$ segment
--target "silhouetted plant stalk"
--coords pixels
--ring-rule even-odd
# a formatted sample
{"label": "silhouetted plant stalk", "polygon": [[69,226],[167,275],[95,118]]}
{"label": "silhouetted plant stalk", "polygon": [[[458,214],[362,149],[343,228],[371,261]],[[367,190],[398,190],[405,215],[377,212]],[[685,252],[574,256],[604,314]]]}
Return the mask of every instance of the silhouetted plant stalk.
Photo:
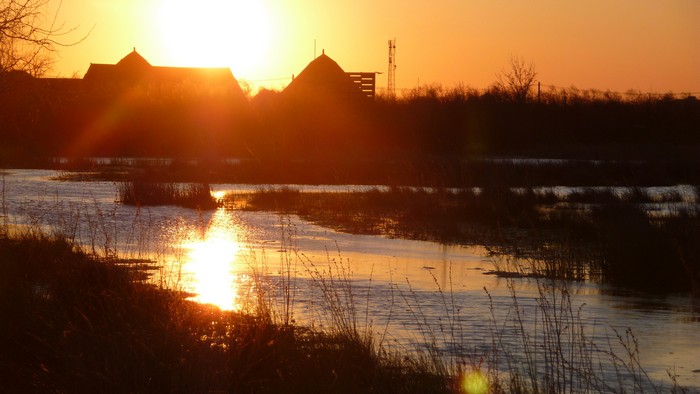
{"label": "silhouetted plant stalk", "polygon": [[[357,308],[355,291],[352,280],[349,262],[345,261],[338,250],[338,255],[333,258],[327,250],[327,257],[328,265],[323,269],[309,259],[303,261],[304,266],[316,286],[320,289],[323,299],[323,307],[330,316],[330,326],[359,343],[370,343],[370,333],[371,328],[366,320],[363,325],[358,322],[359,312]],[[359,328],[363,328],[364,332]]]}
{"label": "silhouetted plant stalk", "polygon": [[[570,392],[574,393],[593,392],[659,392],[658,382],[653,381],[644,370],[639,359],[639,346],[630,328],[622,336],[614,327],[585,323],[581,316],[586,304],[575,305],[575,298],[568,283],[537,280],[538,294],[535,305],[527,308],[519,303],[513,284],[509,279],[512,302],[509,310],[504,319],[502,313],[498,314],[491,295],[485,290],[490,300],[492,339],[491,354],[486,356],[490,362],[488,374],[493,382],[498,382],[500,389],[509,392]],[[682,392],[682,388],[672,381],[669,387]],[[593,337],[608,339],[606,344],[593,341]]]}
{"label": "silhouetted plant stalk", "polygon": [[429,366],[431,372],[440,375],[466,377],[475,373],[488,378],[488,392],[499,393],[524,392],[583,393],[606,392],[659,392],[668,388],[680,393],[684,391],[673,378],[667,383],[652,380],[645,370],[640,360],[640,345],[629,328],[622,336],[618,330],[603,323],[588,323],[584,317],[585,304],[576,305],[575,286],[565,281],[537,280],[538,295],[533,306],[523,304],[514,287],[515,280],[509,278],[510,301],[496,305],[490,293],[484,288],[490,303],[491,348],[470,351],[469,336],[465,334],[459,322],[459,305],[455,305],[453,297],[438,286],[437,290],[446,312],[446,320],[437,322],[428,318],[419,296],[407,282],[405,290],[398,290],[406,308],[413,318],[414,329],[422,339],[412,352]]}
{"label": "silhouetted plant stalk", "polygon": [[0,237],[7,237],[9,230],[9,222],[6,199],[6,191],[5,186],[6,188],[5,174],[4,170],[0,169],[0,174],[2,178],[1,190],[2,210],[0,214],[2,217],[2,227],[0,230]]}

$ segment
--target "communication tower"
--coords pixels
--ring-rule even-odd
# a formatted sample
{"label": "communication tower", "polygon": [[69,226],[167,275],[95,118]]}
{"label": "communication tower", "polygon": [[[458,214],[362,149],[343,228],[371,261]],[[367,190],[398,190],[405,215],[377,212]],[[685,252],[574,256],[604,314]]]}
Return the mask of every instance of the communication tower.
{"label": "communication tower", "polygon": [[387,92],[389,96],[395,96],[395,88],[396,90],[395,82],[396,62],[395,64],[396,46],[396,38],[388,41],[389,52],[388,61],[388,77]]}

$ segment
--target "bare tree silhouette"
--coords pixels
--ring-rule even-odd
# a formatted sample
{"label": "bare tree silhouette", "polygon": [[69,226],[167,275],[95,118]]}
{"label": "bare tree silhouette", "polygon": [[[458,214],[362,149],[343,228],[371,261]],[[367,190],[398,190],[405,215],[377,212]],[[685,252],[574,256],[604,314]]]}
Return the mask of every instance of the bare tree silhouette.
{"label": "bare tree silhouette", "polygon": [[516,102],[525,102],[529,101],[537,74],[533,63],[526,64],[525,60],[521,57],[511,56],[510,61],[510,69],[502,71],[496,74],[497,79],[493,86],[495,92]]}
{"label": "bare tree silhouette", "polygon": [[24,71],[34,76],[40,76],[49,71],[54,62],[54,54],[57,46],[68,46],[75,45],[85,39],[87,35],[71,42],[63,42],[60,38],[65,38],[76,31],[77,27],[68,27],[57,19],[61,2],[53,13],[49,8],[50,0],[0,0],[0,73],[15,70]]}

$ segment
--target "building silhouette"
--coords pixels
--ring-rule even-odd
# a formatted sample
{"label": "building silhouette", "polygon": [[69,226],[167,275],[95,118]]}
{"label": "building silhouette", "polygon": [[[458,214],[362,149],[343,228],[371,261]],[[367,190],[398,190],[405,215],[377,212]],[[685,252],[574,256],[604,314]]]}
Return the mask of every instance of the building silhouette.
{"label": "building silhouette", "polygon": [[229,68],[210,68],[176,67],[153,66],[143,57],[135,49],[115,64],[101,64],[91,63],[83,79],[88,86],[94,88],[125,88],[135,86],[143,86],[147,87],[181,85],[188,84],[206,89],[223,89],[243,99],[245,94]]}
{"label": "building silhouette", "polygon": [[303,98],[316,97],[353,100],[367,98],[373,98],[375,93],[375,73],[357,72],[346,72],[332,59],[324,52],[308,64],[306,68],[297,76],[292,81],[284,90],[285,95]]}

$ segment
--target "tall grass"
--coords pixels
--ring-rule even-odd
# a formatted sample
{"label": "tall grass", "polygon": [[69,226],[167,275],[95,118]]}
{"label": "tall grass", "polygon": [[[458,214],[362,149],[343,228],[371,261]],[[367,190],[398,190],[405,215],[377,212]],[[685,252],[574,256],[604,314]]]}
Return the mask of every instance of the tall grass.
{"label": "tall grass", "polygon": [[0,198],[2,206],[0,213],[0,216],[2,216],[2,225],[0,229],[0,237],[7,236],[8,232],[9,225],[8,218],[8,213],[6,201],[6,185],[5,174],[4,170],[0,169],[1,185],[0,184],[1,190],[1,194]]}
{"label": "tall grass", "polygon": [[[382,351],[354,324],[342,324],[355,316],[346,303],[332,305],[336,317],[345,312],[346,319],[330,319],[332,323],[321,330],[297,325],[293,314],[297,257],[289,240],[287,259],[281,263],[283,292],[273,293],[263,270],[256,275],[259,288],[257,307],[245,313],[225,312],[187,300],[189,294],[177,290],[177,285],[166,288],[147,278],[151,263],[118,260],[110,245],[102,249],[92,248],[90,255],[58,231],[49,237],[38,227],[29,227],[26,231],[0,237],[0,338],[2,371],[13,371],[12,377],[2,373],[4,389],[11,391],[115,391],[200,392],[207,391],[260,392],[447,392],[444,377],[427,374],[399,356]],[[110,232],[110,215],[97,215],[94,236],[99,236],[100,228]],[[339,289],[335,280],[324,289],[325,300],[341,299],[331,294]],[[274,299],[265,296],[265,291],[278,297]]]}
{"label": "tall grass", "polygon": [[[241,314],[223,311],[186,300],[187,294],[160,288],[136,278],[134,269],[111,260],[97,259],[86,255],[64,240],[33,235],[12,239],[3,237],[0,241],[1,275],[0,311],[3,317],[0,327],[0,344],[4,349],[0,357],[2,371],[12,371],[11,375],[3,376],[3,388],[12,391],[119,391],[200,392],[204,391],[263,392],[353,392],[375,390],[382,392],[447,392],[443,377],[425,375],[397,356],[390,357],[381,352],[351,325],[343,324],[322,330],[314,330],[272,317],[279,314]],[[336,303],[333,307],[351,317],[353,312]],[[339,289],[327,287],[323,291],[330,297]],[[268,312],[275,304],[266,304]]]}
{"label": "tall grass", "polygon": [[[681,393],[686,390],[676,382],[670,370],[668,381],[652,379],[645,369],[640,353],[643,348],[630,328],[622,329],[610,326],[603,322],[592,322],[586,315],[587,305],[578,301],[576,295],[576,283],[537,278],[534,303],[523,301],[523,296],[516,291],[516,279],[508,279],[509,297],[493,298],[489,291],[484,288],[489,304],[490,316],[484,317],[490,329],[490,345],[480,346],[473,342],[468,330],[461,322],[461,305],[456,302],[452,289],[443,289],[436,283],[439,302],[423,300],[408,283],[401,289],[396,287],[402,304],[397,308],[406,309],[413,319],[412,327],[420,341],[410,351],[426,371],[437,376],[451,377],[452,390],[471,393],[580,393],[621,392],[655,393],[671,391]],[[430,308],[444,308],[443,320],[435,321],[432,317],[434,313]]]}
{"label": "tall grass", "polygon": [[162,205],[177,205],[189,208],[194,208],[207,210],[216,208],[219,204],[211,194],[211,189],[209,185],[204,183],[181,185],[180,184],[159,182],[138,180],[133,180],[120,183],[118,187],[119,197],[119,202],[129,205],[145,206]]}
{"label": "tall grass", "polygon": [[[490,362],[488,374],[499,387],[497,391],[514,392],[588,393],[607,392],[659,392],[659,383],[652,380],[646,373],[640,362],[638,344],[630,328],[621,335],[615,327],[585,323],[582,315],[586,304],[575,305],[575,296],[569,283],[537,280],[538,295],[535,304],[527,307],[520,304],[513,282],[509,282],[511,303],[505,316],[498,309],[504,307],[495,304],[489,293],[491,315],[492,345],[488,358]],[[681,390],[673,381],[664,386]]]}

